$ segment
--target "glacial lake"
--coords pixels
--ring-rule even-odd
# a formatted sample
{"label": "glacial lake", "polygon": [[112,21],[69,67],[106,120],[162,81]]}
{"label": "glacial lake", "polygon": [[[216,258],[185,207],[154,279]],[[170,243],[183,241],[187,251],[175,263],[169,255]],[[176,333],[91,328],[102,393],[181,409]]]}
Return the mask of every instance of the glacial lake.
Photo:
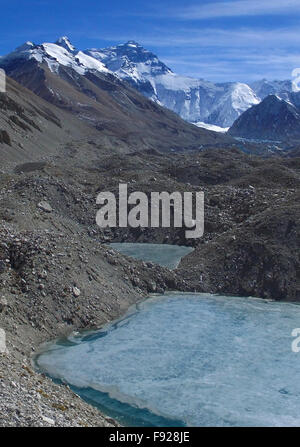
{"label": "glacial lake", "polygon": [[58,381],[66,382],[82,397],[124,425],[136,426],[300,426],[300,353],[292,353],[291,344],[294,339],[291,335],[292,330],[300,326],[300,306],[289,303],[281,303],[252,298],[227,297],[204,294],[170,293],[163,296],[150,297],[142,303],[132,308],[125,317],[108,325],[100,330],[73,336],[46,346],[36,359],[37,367]]}
{"label": "glacial lake", "polygon": [[171,269],[175,269],[178,265],[182,257],[192,252],[193,248],[191,247],[174,245],[164,244],[131,243],[112,243],[108,245],[115,250],[123,254],[136,259],[142,260],[146,262],[152,262]]}

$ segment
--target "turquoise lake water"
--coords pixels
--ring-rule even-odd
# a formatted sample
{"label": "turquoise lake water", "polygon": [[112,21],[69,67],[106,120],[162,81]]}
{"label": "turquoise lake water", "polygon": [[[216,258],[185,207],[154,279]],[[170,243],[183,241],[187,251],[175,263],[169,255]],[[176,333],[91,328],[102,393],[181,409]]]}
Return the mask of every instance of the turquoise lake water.
{"label": "turquoise lake water", "polygon": [[160,297],[152,297],[135,308],[124,318],[98,331],[79,335],[51,345],[37,359],[37,366],[52,377],[69,383],[77,393],[126,425],[135,426],[185,426],[300,426],[300,354],[291,352],[292,329],[300,326],[300,306],[292,304],[280,303],[250,298],[225,297],[200,294],[173,293]]}
{"label": "turquoise lake water", "polygon": [[181,258],[193,251],[193,248],[184,246],[171,245],[167,244],[155,244],[133,243],[111,243],[110,246],[117,251],[118,251],[125,255],[141,260],[148,262],[152,262],[168,268],[172,269],[176,268],[179,263]]}

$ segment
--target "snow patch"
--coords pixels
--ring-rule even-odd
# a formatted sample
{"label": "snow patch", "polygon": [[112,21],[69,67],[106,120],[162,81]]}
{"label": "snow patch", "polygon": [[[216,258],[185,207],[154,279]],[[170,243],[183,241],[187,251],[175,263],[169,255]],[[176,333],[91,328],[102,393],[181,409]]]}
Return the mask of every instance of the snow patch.
{"label": "snow patch", "polygon": [[69,51],[72,52],[76,51],[75,50],[75,48],[71,43],[68,37],[66,36],[62,36],[64,37],[60,37],[57,41],[56,44],[63,47]]}
{"label": "snow patch", "polygon": [[213,131],[222,133],[226,133],[229,129],[229,127],[225,128],[218,126],[210,124],[209,124],[202,122],[197,122],[195,123],[191,123],[198,127]]}

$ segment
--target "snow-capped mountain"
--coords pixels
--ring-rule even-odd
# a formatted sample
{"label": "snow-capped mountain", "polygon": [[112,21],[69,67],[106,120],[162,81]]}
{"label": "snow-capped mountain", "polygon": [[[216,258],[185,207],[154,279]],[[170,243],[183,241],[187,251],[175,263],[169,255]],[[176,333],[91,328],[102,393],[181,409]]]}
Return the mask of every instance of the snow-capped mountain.
{"label": "snow-capped mountain", "polygon": [[241,114],[252,106],[259,103],[260,99],[255,94],[247,84],[239,83],[227,83],[225,84],[219,84],[219,87],[223,87],[223,93],[216,98],[216,102],[213,106],[210,115],[206,118],[206,122],[212,124],[218,123],[223,127],[229,127]]}
{"label": "snow-capped mountain", "polygon": [[300,93],[290,93],[286,99],[284,99],[277,95],[269,95],[259,104],[250,108],[240,116],[229,130],[229,134],[235,137],[260,140],[281,141],[300,141]]}
{"label": "snow-capped mountain", "polygon": [[278,81],[270,81],[266,79],[262,79],[264,80],[255,81],[250,84],[250,86],[257,96],[262,100],[269,95],[277,95],[284,96],[285,93],[289,93],[293,91],[292,84],[292,80]]}
{"label": "snow-capped mountain", "polygon": [[11,70],[17,60],[35,61],[40,64],[45,63],[51,72],[61,75],[62,68],[69,69],[80,75],[95,73],[114,76],[129,83],[147,98],[175,112],[185,120],[196,124],[201,127],[202,123],[217,126],[223,129],[230,127],[239,116],[254,105],[259,104],[268,94],[277,94],[284,99],[292,90],[292,81],[269,81],[265,80],[253,82],[249,85],[237,82],[215,83],[200,79],[177,75],[153,53],[144,48],[136,42],[132,41],[112,47],[101,49],[77,50],[66,36],[60,38],[54,43],[45,43],[38,45],[28,41],[7,56],[0,58],[0,65],[4,68],[9,66]]}
{"label": "snow-capped mountain", "polygon": [[73,45],[70,42],[68,38],[64,36],[57,40],[56,43],[45,43],[37,45],[29,41],[24,44],[11,53],[5,56],[0,59],[1,66],[9,65],[10,61],[20,59],[31,60],[35,60],[40,63],[46,62],[51,72],[57,72],[60,65],[71,68],[80,74],[83,74],[90,70],[95,70],[103,73],[107,73],[110,71],[101,62],[81,51],[77,51]]}
{"label": "snow-capped mountain", "polygon": [[85,53],[103,63],[107,68],[113,72],[119,77],[126,80],[146,96],[158,102],[158,97],[153,84],[152,79],[154,77],[167,74],[172,74],[172,71],[152,53],[133,41],[130,41],[125,44],[100,50],[94,49],[86,50]]}
{"label": "snow-capped mountain", "polygon": [[238,116],[254,104],[258,104],[260,100],[248,85],[240,83],[230,83],[216,84],[200,79],[182,76],[176,74],[153,54],[134,41],[130,41],[125,44],[99,50],[95,49],[87,50],[85,53],[95,58],[121,78],[129,82],[146,96],[179,114],[184,119],[191,122],[203,122],[224,127],[230,126]]}
{"label": "snow-capped mountain", "polygon": [[122,151],[140,150],[139,147],[158,148],[162,151],[193,149],[201,147],[206,144],[232,144],[233,140],[225,135],[219,135],[204,129],[200,129],[181,119],[180,117],[147,98],[114,74],[99,60],[75,48],[67,37],[62,37],[54,43],[45,43],[38,45],[31,42],[27,42],[8,55],[0,59],[0,67],[5,69],[8,76],[47,101],[79,119],[78,125],[83,124],[92,127],[92,132],[99,132],[107,143],[115,145]]}

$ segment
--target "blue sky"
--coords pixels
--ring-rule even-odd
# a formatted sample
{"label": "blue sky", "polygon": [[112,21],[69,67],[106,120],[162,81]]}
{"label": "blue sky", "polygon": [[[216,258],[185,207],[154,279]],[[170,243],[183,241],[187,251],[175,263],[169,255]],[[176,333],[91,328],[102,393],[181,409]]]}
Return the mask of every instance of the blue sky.
{"label": "blue sky", "polygon": [[178,73],[215,81],[247,81],[264,78],[273,79],[290,79],[292,70],[300,66],[300,0],[189,0],[185,1],[173,0],[140,0],[128,1],[100,0],[96,1],[86,0],[0,0],[1,12],[0,54],[4,55],[27,40],[38,43],[55,41],[60,35],[67,35],[75,46],[81,49],[95,47],[99,48],[134,40],[156,53],[172,70]]}

